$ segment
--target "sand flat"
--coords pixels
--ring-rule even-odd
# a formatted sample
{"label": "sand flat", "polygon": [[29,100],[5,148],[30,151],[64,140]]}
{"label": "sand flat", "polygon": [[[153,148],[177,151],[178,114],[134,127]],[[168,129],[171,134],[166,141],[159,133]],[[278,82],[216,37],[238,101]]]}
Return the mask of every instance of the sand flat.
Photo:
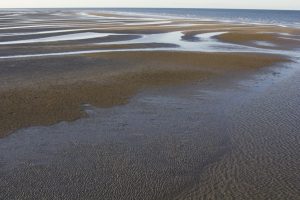
{"label": "sand flat", "polygon": [[[299,67],[299,29],[269,25],[244,24],[163,17],[155,17],[96,12],[91,10],[79,10],[57,11],[50,10],[38,12],[28,11],[11,16],[16,22],[13,29],[9,18],[1,20],[1,41],[16,43],[0,47],[0,199],[199,199],[299,199],[299,194],[299,98],[300,78]],[[44,43],[17,44],[19,40],[35,40],[48,37],[52,40]],[[111,36],[81,40],[84,32]],[[60,40],[68,34],[78,34],[71,40]],[[68,29],[78,31],[67,33],[63,32]]]}
{"label": "sand flat", "polygon": [[[165,52],[154,53],[148,52],[123,52],[121,53],[112,53],[88,55],[92,59],[81,64],[88,65],[90,63],[97,66],[90,69],[81,70],[72,72],[68,70],[63,75],[61,71],[49,75],[47,71],[43,71],[44,60],[40,59],[36,61],[41,67],[36,73],[40,78],[33,80],[29,78],[28,80],[22,80],[21,86],[9,84],[11,88],[1,92],[1,114],[2,124],[1,128],[2,136],[17,128],[27,127],[31,125],[43,125],[52,124],[61,121],[68,121],[76,119],[83,115],[80,105],[85,104],[90,104],[101,107],[109,107],[127,102],[128,98],[144,87],[173,84],[190,81],[201,80],[212,75],[217,75],[228,72],[241,70],[241,71],[268,66],[281,62],[288,61],[283,58],[272,56],[251,55],[243,54],[239,55],[208,53],[185,53],[175,52],[171,53]],[[18,71],[11,72],[14,76],[18,73],[22,74],[22,65]],[[26,87],[26,84],[35,86],[38,82],[38,88]],[[117,61],[123,65],[119,65],[110,62],[110,60]],[[58,63],[60,62],[64,65],[71,65],[64,62],[61,58]],[[11,82],[16,82],[15,78],[12,78]],[[62,81],[56,82],[57,78]],[[119,70],[108,70],[116,68]],[[22,86],[22,90],[17,88]],[[56,79],[50,79],[54,76]]]}
{"label": "sand flat", "polygon": [[[291,40],[293,39],[283,38],[279,35],[275,33],[259,33],[255,32],[251,33],[240,32],[229,32],[231,33],[227,33],[217,36],[217,40],[218,39],[222,41],[235,43],[240,44],[247,44],[251,46],[256,46],[256,47],[260,46],[264,46],[264,48],[287,49],[294,49],[299,47],[300,43],[300,42],[296,41]],[[260,45],[255,42],[267,42],[274,45]]]}

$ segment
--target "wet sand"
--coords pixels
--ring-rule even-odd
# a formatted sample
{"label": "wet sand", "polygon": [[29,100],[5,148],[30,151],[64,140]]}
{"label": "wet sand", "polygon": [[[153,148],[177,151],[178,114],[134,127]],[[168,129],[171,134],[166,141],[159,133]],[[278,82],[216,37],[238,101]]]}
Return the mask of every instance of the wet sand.
{"label": "wet sand", "polygon": [[29,34],[38,30],[43,32],[49,29],[23,28],[0,30],[1,34],[13,34],[1,40],[14,41],[63,35],[67,40],[53,42],[5,45],[0,48],[0,199],[295,199],[299,198],[299,146],[299,87],[299,57],[298,30],[273,26],[245,25],[182,19],[141,17],[89,12],[84,14],[76,11],[62,12],[24,13],[33,19],[38,16],[43,21],[29,22],[29,26],[48,24],[44,19],[53,18],[52,24],[60,25],[54,30],[61,30],[60,26],[86,29],[75,33],[108,33],[113,35],[103,38],[68,40],[67,33],[53,33]]}
{"label": "wet sand", "polygon": [[[255,32],[251,33],[241,32],[231,32],[218,36],[217,35],[217,39],[227,42],[230,42],[240,44],[246,44],[252,46],[258,47],[262,46],[265,48],[272,48],[291,49],[295,49],[299,48],[300,42],[300,41],[294,40],[292,38],[284,37],[274,33],[259,33]],[[265,42],[261,44],[263,45],[259,45],[259,41]]]}
{"label": "wet sand", "polygon": [[[5,82],[10,87],[0,93],[1,105],[1,125],[0,132],[2,137],[14,130],[35,125],[48,125],[63,121],[70,121],[80,118],[84,113],[80,106],[84,104],[89,104],[100,107],[110,107],[126,103],[130,97],[142,89],[149,86],[170,85],[178,84],[190,81],[206,79],[212,76],[235,71],[235,72],[270,66],[276,63],[287,61],[286,59],[275,56],[248,54],[205,53],[163,52],[124,52],[120,53],[108,53],[99,55],[97,54],[88,55],[89,58],[81,61],[82,66],[96,65],[98,68],[92,67],[77,71],[73,68],[69,69],[65,72],[55,72],[53,68],[48,70],[53,71],[50,76],[44,68],[33,70],[38,79],[21,80],[21,85],[15,85]],[[19,68],[6,73],[3,71],[4,77],[11,76],[12,78],[11,82],[17,82],[16,77],[18,75],[24,77],[24,73],[29,73],[24,68],[22,62],[18,64],[15,61],[6,63],[7,68],[13,64],[13,68]],[[59,59],[56,63],[56,68],[60,68],[59,64],[68,68],[72,63],[72,56],[67,64],[66,59]],[[43,59],[32,60],[31,66],[42,66],[47,62]],[[117,60],[120,66],[111,60]],[[51,77],[56,77],[52,81]],[[56,80],[61,79],[59,83]]]}

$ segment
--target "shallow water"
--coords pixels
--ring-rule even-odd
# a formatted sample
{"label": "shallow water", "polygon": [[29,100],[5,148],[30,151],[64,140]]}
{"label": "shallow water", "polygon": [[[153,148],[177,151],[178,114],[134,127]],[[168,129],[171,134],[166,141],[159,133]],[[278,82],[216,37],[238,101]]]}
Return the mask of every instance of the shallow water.
{"label": "shallow water", "polygon": [[[111,29],[118,29],[121,27],[126,27],[130,30],[130,27],[140,26],[162,28],[179,27],[189,29],[192,22],[197,22],[196,18],[185,23],[177,24],[172,24],[173,20],[171,18],[167,19],[160,17],[153,18],[140,15],[137,19],[136,15],[127,17],[103,16],[96,15],[98,11],[90,10],[82,11],[66,10],[61,19],[57,18],[59,13],[49,10],[45,10],[44,12],[26,11],[12,17],[20,23],[28,21],[31,17],[36,15],[41,18],[37,21],[32,21],[26,26],[17,24],[13,27],[9,24],[4,23],[0,30],[5,31],[0,34],[4,39],[0,45],[15,45],[39,43],[70,41],[77,41],[87,39],[103,38],[107,36],[113,36],[120,33],[108,32]],[[0,56],[0,59],[10,59],[36,57],[57,56],[74,55],[96,53],[122,51],[188,51],[211,52],[251,52],[260,53],[281,54],[289,56],[293,54],[297,55],[299,51],[287,51],[271,49],[266,49],[272,45],[264,41],[255,41],[262,48],[256,48],[244,45],[240,45],[222,42],[215,39],[215,36],[231,31],[233,27],[227,27],[221,32],[216,29],[206,28],[208,32],[193,36],[198,41],[188,41],[184,40],[184,35],[183,31],[170,31],[162,33],[139,33],[137,34],[131,33],[127,35],[139,35],[141,38],[131,40],[94,43],[89,43],[89,45],[123,45],[155,43],[169,44],[173,44],[177,46],[172,48],[160,48],[128,49],[92,50],[60,52],[53,52],[44,54],[37,52],[34,54],[19,55],[15,54],[11,55]],[[40,37],[41,34],[62,33],[60,35],[49,37]],[[282,37],[288,37],[297,42],[297,35],[286,35]],[[217,22],[207,22],[205,26],[212,26]],[[101,23],[111,23],[108,27],[101,27]],[[52,27],[51,30],[40,30],[32,31],[35,29],[48,28]],[[22,36],[29,36],[34,39],[22,39]],[[10,37],[18,37],[21,39],[15,40],[10,40]],[[50,21],[46,16],[54,20],[55,24],[51,24]],[[69,33],[67,32],[79,31],[82,33]],[[197,23],[192,26],[199,26]],[[62,30],[57,30],[59,28]]]}
{"label": "shallow water", "polygon": [[[280,54],[293,57],[299,57],[300,52],[296,50],[291,51],[285,50],[275,50],[260,48],[251,47],[243,45],[234,44],[222,42],[213,37],[226,33],[227,32],[212,32],[195,35],[195,38],[199,38],[199,41],[190,42],[182,39],[184,35],[181,31],[177,32],[173,32],[157,34],[150,34],[144,35],[140,38],[127,41],[107,42],[102,42],[97,44],[102,45],[118,45],[133,44],[156,43],[174,44],[178,47],[170,48],[164,48],[166,47],[157,48],[129,49],[95,50],[76,51],[53,53],[21,55],[4,56],[0,56],[0,59],[27,58],[36,57],[59,56],[71,55],[88,54],[98,53],[113,52],[136,51],[184,51],[207,52],[238,52],[259,53]],[[91,33],[87,33],[69,34],[65,35],[46,38],[41,38],[37,39],[20,41],[0,42],[0,44],[16,44],[42,42],[60,41],[69,40],[78,40],[92,38],[104,37],[118,34],[112,33]],[[273,44],[261,41],[257,41],[256,44],[263,46],[269,47]]]}
{"label": "shallow water", "polygon": [[116,13],[124,13],[135,14],[133,13],[141,14],[145,14],[157,16],[173,17],[180,17],[196,19],[211,21],[211,20],[228,22],[254,24],[271,24],[285,26],[300,27],[299,17],[300,19],[300,11],[268,10],[256,10],[234,9],[195,9],[189,8],[185,9],[167,8],[108,8],[106,9],[94,9],[95,12],[100,11],[110,11]]}

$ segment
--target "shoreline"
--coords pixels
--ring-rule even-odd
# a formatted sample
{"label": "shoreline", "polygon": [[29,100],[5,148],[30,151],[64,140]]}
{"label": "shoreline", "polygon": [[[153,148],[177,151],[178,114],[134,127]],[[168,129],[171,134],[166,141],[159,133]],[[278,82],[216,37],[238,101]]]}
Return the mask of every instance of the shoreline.
{"label": "shoreline", "polygon": [[[128,11],[117,11],[109,10],[111,8],[108,8],[108,10],[101,10],[101,8],[99,8],[98,12],[101,13],[105,14],[120,15],[132,15],[148,17],[167,18],[179,19],[194,20],[202,21],[207,22],[214,22],[218,23],[235,24],[261,26],[274,26],[284,28],[293,28],[300,29],[300,25],[296,26],[288,25],[284,24],[264,23],[257,22],[243,21],[226,20],[207,18],[199,18],[199,16],[181,16],[174,14],[169,14],[151,13],[132,12]],[[230,10],[248,10],[257,11],[257,9],[216,9],[219,10],[225,10],[223,11]],[[290,11],[299,12],[299,10],[266,10],[262,9],[261,11]],[[207,10],[217,10],[212,8],[211,8],[207,8]],[[182,8],[185,9],[193,9],[191,8]],[[123,8],[126,9],[132,9],[130,8]],[[173,9],[179,9],[177,8],[170,8]],[[196,10],[199,8],[193,8]],[[161,8],[162,10],[166,8]],[[156,9],[158,8],[154,8],[152,9]],[[206,8],[203,9],[206,10]]]}

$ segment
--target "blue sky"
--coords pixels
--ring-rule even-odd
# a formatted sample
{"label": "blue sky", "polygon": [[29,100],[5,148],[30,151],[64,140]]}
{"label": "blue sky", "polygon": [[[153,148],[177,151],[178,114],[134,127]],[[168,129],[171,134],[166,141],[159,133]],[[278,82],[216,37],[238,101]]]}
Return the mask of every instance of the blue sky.
{"label": "blue sky", "polygon": [[200,8],[235,8],[274,9],[293,9],[300,10],[300,0],[0,0],[0,8],[28,7],[177,7]]}

